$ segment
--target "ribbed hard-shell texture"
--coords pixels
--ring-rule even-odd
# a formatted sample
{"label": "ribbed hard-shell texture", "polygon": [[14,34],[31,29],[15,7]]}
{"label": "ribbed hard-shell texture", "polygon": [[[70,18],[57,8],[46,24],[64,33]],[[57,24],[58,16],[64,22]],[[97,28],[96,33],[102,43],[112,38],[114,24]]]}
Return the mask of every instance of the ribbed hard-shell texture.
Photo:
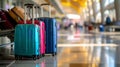
{"label": "ribbed hard-shell texture", "polygon": [[21,55],[26,56],[39,55],[40,53],[39,49],[40,41],[40,33],[39,35],[40,30],[39,26],[32,24],[20,24],[16,26],[15,31],[15,55]]}

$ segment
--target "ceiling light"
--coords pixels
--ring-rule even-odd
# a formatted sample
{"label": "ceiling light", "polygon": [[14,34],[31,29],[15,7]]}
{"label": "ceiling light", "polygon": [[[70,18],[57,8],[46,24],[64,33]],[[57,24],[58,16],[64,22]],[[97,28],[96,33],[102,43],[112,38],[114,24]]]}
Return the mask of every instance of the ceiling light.
{"label": "ceiling light", "polygon": [[75,2],[77,2],[77,0],[72,0]]}
{"label": "ceiling light", "polygon": [[74,14],[67,14],[67,17],[70,19],[80,19],[80,15]]}

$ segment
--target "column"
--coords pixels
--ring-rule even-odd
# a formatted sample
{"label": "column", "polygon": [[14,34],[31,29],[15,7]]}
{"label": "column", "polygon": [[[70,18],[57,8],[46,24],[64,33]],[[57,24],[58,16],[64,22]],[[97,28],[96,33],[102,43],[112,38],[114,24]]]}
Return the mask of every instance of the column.
{"label": "column", "polygon": [[1,1],[0,5],[1,3],[1,8],[4,9],[5,9],[5,6],[6,2],[5,4],[6,0],[1,0],[0,3]]}
{"label": "column", "polygon": [[94,19],[96,22],[96,19],[97,9],[96,5],[97,7],[97,3],[96,0],[92,0],[92,2],[93,14]]}
{"label": "column", "polygon": [[91,12],[90,6],[91,8],[90,1],[92,0],[88,0],[87,3],[88,12],[89,16],[89,23],[91,19],[91,17],[90,10]]}
{"label": "column", "polygon": [[[26,3],[26,0],[17,0],[16,3],[16,5],[21,7],[24,8],[24,4]],[[31,2],[31,0],[28,1]]]}
{"label": "column", "polygon": [[0,0],[0,8],[2,8],[2,0]]}
{"label": "column", "polygon": [[105,0],[100,0],[100,4],[101,10],[100,8],[101,14],[101,22],[104,23],[105,23],[105,13],[104,15],[105,7]]}
{"label": "column", "polygon": [[116,21],[120,21],[120,0],[115,0],[114,4],[115,4],[116,16]]}
{"label": "column", "polygon": [[17,0],[16,3],[17,6],[20,6],[20,1],[22,0]]}

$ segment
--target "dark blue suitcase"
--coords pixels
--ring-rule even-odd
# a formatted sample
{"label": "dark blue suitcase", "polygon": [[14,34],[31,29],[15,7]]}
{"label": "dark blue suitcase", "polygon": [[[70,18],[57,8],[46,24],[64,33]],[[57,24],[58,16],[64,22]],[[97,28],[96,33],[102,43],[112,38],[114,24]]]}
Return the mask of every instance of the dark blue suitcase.
{"label": "dark blue suitcase", "polygon": [[[46,31],[46,54],[52,54],[53,56],[57,54],[57,26],[56,22],[57,24],[56,19],[52,18],[50,18],[51,16],[51,12],[49,4],[41,4],[41,11],[42,9],[41,14],[42,18],[39,19],[45,23]],[[43,17],[43,11],[44,13],[42,6],[48,6],[49,8],[49,17]]]}
{"label": "dark blue suitcase", "polygon": [[53,56],[57,54],[57,29],[56,20],[53,18],[44,17],[39,19],[42,21],[44,21],[46,29],[46,54],[52,54]]}

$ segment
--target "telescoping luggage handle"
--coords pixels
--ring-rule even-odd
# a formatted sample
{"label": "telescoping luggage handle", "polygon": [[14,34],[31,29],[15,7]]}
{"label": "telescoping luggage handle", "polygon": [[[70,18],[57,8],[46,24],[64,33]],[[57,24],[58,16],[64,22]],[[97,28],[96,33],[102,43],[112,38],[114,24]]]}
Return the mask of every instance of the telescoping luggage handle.
{"label": "telescoping luggage handle", "polygon": [[[40,6],[35,6],[36,16],[36,17],[43,17],[43,9],[42,11]],[[38,16],[37,15],[38,12]]]}
{"label": "telescoping luggage handle", "polygon": [[27,11],[28,8],[32,8],[32,24],[34,24],[34,12],[35,14],[34,8],[34,4],[24,4],[25,13],[25,17],[24,22],[26,25],[26,21]]}
{"label": "telescoping luggage handle", "polygon": [[[40,7],[36,5],[37,6],[34,6],[36,14],[35,12],[36,15],[36,18],[40,17],[40,10],[39,12]],[[37,14],[38,12],[38,16]]]}
{"label": "telescoping luggage handle", "polygon": [[41,4],[41,14],[42,18],[44,15],[43,10],[43,6],[48,6],[48,8],[49,16],[47,17],[51,17],[51,8],[50,4],[44,3],[45,4]]}

